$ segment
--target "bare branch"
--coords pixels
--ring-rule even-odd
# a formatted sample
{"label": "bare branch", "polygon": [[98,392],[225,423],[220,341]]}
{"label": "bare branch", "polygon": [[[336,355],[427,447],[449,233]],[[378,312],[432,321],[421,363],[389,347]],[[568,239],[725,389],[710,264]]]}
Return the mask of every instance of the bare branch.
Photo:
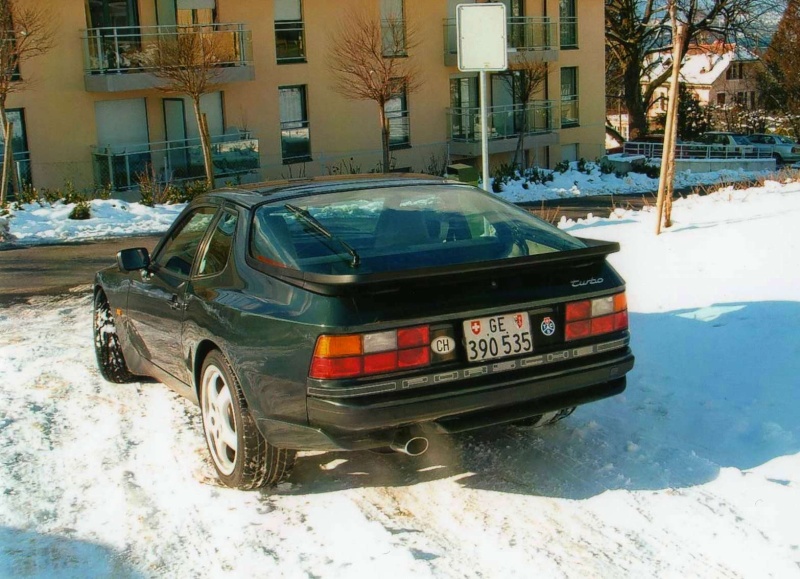
{"label": "bare branch", "polygon": [[331,36],[329,56],[330,69],[334,75],[332,90],[350,100],[372,100],[379,106],[384,150],[384,171],[388,170],[388,126],[385,109],[386,103],[404,89],[407,95],[420,89],[420,74],[409,54],[418,45],[415,28],[399,15],[394,15],[381,19],[377,11],[361,10],[351,10],[345,13]]}

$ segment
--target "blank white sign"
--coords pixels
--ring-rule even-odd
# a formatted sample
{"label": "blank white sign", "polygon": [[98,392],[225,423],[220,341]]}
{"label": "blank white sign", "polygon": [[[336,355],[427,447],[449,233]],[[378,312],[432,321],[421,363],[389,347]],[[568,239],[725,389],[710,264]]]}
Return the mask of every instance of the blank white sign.
{"label": "blank white sign", "polygon": [[499,71],[507,69],[508,64],[506,32],[506,8],[504,4],[498,3],[484,3],[480,4],[461,4],[456,7],[456,18],[458,46],[458,68],[462,71]]}

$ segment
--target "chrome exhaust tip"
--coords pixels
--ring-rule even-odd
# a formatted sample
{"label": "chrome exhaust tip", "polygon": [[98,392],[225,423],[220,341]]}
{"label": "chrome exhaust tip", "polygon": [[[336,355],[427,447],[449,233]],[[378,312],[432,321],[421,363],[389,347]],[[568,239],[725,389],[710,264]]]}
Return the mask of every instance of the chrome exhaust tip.
{"label": "chrome exhaust tip", "polygon": [[421,455],[427,451],[429,446],[429,442],[427,438],[423,437],[410,437],[412,438],[396,440],[390,444],[390,448],[396,452],[408,455],[409,456],[417,456]]}

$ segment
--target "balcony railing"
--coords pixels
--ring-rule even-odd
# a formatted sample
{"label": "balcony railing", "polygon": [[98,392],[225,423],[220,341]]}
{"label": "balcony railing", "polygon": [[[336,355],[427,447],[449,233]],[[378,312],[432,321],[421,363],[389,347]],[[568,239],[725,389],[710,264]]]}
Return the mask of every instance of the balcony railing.
{"label": "balcony railing", "polygon": [[[488,117],[488,134],[489,140],[496,140],[518,138],[521,132],[526,136],[547,133],[553,131],[553,121],[556,102],[541,100],[530,103],[526,107],[522,105],[515,105],[490,107]],[[449,139],[454,142],[468,142],[475,143],[481,141],[481,119],[480,108],[452,108],[447,110]]]}
{"label": "balcony railing", "polygon": [[[509,17],[507,21],[507,43],[510,51],[515,52],[556,50],[558,48],[556,44],[556,23],[548,17]],[[444,25],[445,62],[449,65],[455,63],[457,55],[456,19],[445,19]]]}
{"label": "balcony railing", "polygon": [[562,17],[559,24],[560,48],[565,49],[574,49],[578,48],[578,23],[576,17]]}
{"label": "balcony railing", "polygon": [[[205,172],[199,138],[140,144],[98,146],[92,147],[95,183],[101,187],[108,185],[116,191],[136,188],[142,176],[154,174],[158,180],[165,183],[204,178]],[[259,141],[250,137],[248,132],[238,131],[236,133],[211,137],[212,161],[215,178],[235,176],[259,170]]]}
{"label": "balcony railing", "polygon": [[213,47],[214,67],[244,66],[252,64],[252,40],[251,33],[242,23],[223,23],[182,26],[106,27],[85,30],[82,38],[84,47],[84,67],[86,75],[113,74],[150,71],[141,57],[157,46],[158,42],[188,34],[201,34],[205,39],[204,46]]}
{"label": "balcony railing", "polygon": [[579,100],[577,95],[563,97],[561,103],[561,127],[566,128],[579,126]]}
{"label": "balcony railing", "polygon": [[[28,186],[32,184],[31,172],[30,153],[26,151],[21,152],[16,152],[13,154],[14,160],[14,169],[16,170],[20,186]],[[4,160],[4,152],[0,144],[0,165],[1,167]],[[13,199],[13,197],[9,195],[9,199]]]}
{"label": "balcony railing", "polygon": [[[768,149],[760,149],[751,145],[738,146],[714,145],[707,145],[700,143],[680,143],[675,145],[675,158],[680,159],[694,159],[698,160],[719,159],[772,159],[772,151]],[[628,155],[642,155],[648,158],[661,158],[663,151],[663,143],[654,143],[630,141],[625,143],[623,147],[623,152]]]}

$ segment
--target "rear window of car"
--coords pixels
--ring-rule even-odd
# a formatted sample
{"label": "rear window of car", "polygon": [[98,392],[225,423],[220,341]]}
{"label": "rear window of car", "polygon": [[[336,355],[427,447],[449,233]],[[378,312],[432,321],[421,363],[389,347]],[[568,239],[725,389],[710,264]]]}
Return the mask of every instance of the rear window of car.
{"label": "rear window of car", "polygon": [[264,204],[256,208],[251,225],[250,252],[252,257],[265,264],[324,274],[367,274],[507,259],[587,247],[584,243],[525,211],[471,186],[447,185],[422,185],[334,192]]}

